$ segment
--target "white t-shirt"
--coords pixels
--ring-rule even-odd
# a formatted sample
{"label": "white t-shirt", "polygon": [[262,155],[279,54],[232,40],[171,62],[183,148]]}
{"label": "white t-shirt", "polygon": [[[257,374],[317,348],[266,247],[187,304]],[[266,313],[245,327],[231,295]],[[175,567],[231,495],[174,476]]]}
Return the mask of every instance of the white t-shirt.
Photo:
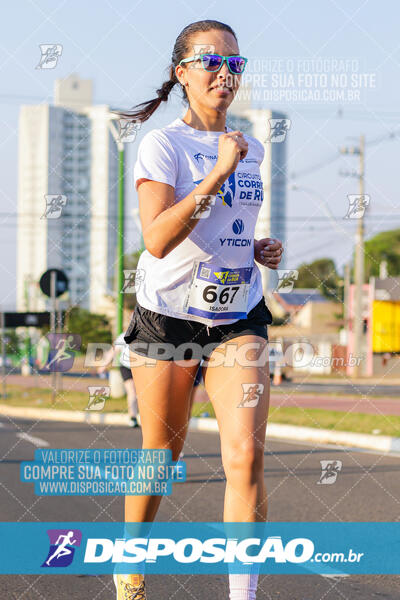
{"label": "white t-shirt", "polygon": [[129,345],[127,345],[124,339],[125,331],[116,338],[113,344],[117,349],[117,351],[120,351],[119,361],[120,365],[124,366],[130,369],[131,367],[129,353]]}
{"label": "white t-shirt", "polygon": [[[144,274],[137,288],[137,302],[144,308],[175,318],[189,319],[213,326],[232,323],[243,317],[229,318],[216,318],[217,314],[206,317],[209,313],[189,314],[187,295],[191,286],[194,261],[207,262],[217,267],[218,276],[225,272],[218,269],[244,269],[241,273],[247,272],[247,297],[242,299],[247,313],[260,301],[263,295],[260,270],[254,260],[254,232],[259,210],[263,200],[263,188],[259,168],[264,156],[264,146],[254,137],[243,135],[249,146],[247,156],[238,165],[234,173],[226,180],[216,196],[215,202],[207,218],[199,219],[194,229],[181,243],[162,259],[156,258],[147,249],[142,252],[137,267]],[[223,132],[200,131],[186,124],[180,117],[165,127],[151,130],[141,140],[134,169],[135,189],[139,179],[143,178],[165,183],[175,187],[175,203],[185,198],[211,171],[216,163],[218,155],[218,139]]]}

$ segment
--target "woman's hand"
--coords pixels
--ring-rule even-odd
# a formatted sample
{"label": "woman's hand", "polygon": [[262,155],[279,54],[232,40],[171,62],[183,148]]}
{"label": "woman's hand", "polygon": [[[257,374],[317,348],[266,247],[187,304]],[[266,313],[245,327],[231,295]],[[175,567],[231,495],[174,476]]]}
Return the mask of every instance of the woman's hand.
{"label": "woman's hand", "polygon": [[235,171],[238,164],[247,154],[248,150],[248,145],[241,131],[237,130],[219,136],[218,145],[218,158],[214,169],[225,179],[229,177],[231,173]]}
{"label": "woman's hand", "polygon": [[277,269],[279,265],[283,251],[283,247],[280,240],[273,238],[264,238],[260,240],[254,240],[254,257],[256,262],[271,269]]}

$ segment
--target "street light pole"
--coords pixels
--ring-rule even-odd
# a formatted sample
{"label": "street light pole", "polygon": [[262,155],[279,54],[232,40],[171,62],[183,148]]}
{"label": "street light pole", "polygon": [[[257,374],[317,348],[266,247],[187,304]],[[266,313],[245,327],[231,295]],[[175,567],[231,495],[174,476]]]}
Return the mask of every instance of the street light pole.
{"label": "street light pole", "polygon": [[120,144],[123,146],[118,148],[119,160],[118,194],[118,225],[117,229],[118,241],[118,248],[117,252],[118,256],[118,267],[117,290],[117,336],[123,331],[123,299],[124,297],[122,292],[124,279],[123,273],[124,247],[124,153],[123,144]]}
{"label": "street light pole", "polygon": [[[30,361],[32,349],[30,336],[30,332],[29,327],[25,327],[25,346],[24,350],[25,356],[27,360],[27,372],[30,372]],[[31,277],[28,275],[24,280],[24,287],[25,303],[26,311],[29,312],[30,306]]]}
{"label": "street light pole", "polygon": [[117,228],[117,304],[116,327],[116,335],[119,335],[123,329],[123,294],[122,292],[124,280],[123,268],[124,250],[124,146],[116,127],[112,119],[116,119],[110,115],[109,127],[118,149],[118,159],[119,163],[118,170],[118,205]]}

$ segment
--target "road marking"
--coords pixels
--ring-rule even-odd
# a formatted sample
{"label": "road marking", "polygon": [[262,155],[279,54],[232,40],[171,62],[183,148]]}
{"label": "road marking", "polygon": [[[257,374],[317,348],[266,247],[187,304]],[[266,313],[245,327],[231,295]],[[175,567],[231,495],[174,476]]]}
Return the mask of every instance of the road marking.
{"label": "road marking", "polygon": [[343,578],[348,577],[351,575],[349,574],[342,574],[336,573],[338,574],[320,574],[320,576],[326,578],[335,580],[339,578]]}
{"label": "road marking", "polygon": [[46,441],[40,438],[32,436],[26,433],[16,433],[17,437],[31,443],[36,446],[39,447],[48,447],[49,443]]}

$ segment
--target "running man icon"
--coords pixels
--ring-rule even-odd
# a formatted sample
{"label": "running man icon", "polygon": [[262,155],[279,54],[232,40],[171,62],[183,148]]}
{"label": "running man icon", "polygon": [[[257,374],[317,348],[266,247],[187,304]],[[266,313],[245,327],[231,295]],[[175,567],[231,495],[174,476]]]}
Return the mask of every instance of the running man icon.
{"label": "running man icon", "polygon": [[81,530],[48,530],[48,534],[50,539],[50,548],[46,559],[42,566],[45,567],[65,567],[71,564],[76,546],[80,546],[82,535]]}
{"label": "running man icon", "polygon": [[73,367],[75,352],[80,349],[81,342],[81,338],[78,334],[50,333],[47,336],[50,346],[48,361],[44,367],[44,369],[51,371],[68,371]]}
{"label": "running man icon", "polygon": [[[50,566],[50,562],[55,558],[60,557],[67,555],[72,554],[72,550],[66,546],[73,545],[77,540],[72,539],[74,534],[73,531],[69,531],[67,535],[60,535],[56,542],[57,547],[54,553],[50,556],[46,562],[47,565]],[[64,540],[61,542],[60,544],[60,540]]]}

